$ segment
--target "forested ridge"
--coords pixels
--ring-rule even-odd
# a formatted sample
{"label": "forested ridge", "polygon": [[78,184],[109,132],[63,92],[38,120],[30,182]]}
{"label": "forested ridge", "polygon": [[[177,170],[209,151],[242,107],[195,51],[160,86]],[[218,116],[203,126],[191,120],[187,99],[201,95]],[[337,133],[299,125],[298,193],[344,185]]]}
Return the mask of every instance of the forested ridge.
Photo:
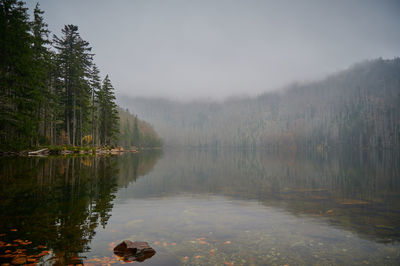
{"label": "forested ridge", "polygon": [[120,134],[119,141],[120,145],[126,147],[130,147],[134,146],[140,148],[140,147],[151,148],[160,147],[162,146],[162,142],[157,133],[150,124],[146,122],[131,114],[128,109],[125,110],[121,108],[118,108],[118,111],[120,119]]}
{"label": "forested ridge", "polygon": [[293,84],[278,92],[270,92],[254,97],[241,97],[228,99],[223,102],[197,101],[187,103],[161,99],[138,98],[132,99],[121,97],[122,105],[129,108],[154,125],[166,144],[177,146],[259,148],[275,149],[282,148],[294,150],[299,149],[314,149],[323,150],[350,147],[357,149],[386,149],[399,150],[400,146],[400,58],[395,58],[390,60],[378,59],[358,63],[345,70],[318,81],[301,84]]}
{"label": "forested ridge", "polygon": [[[43,17],[44,13],[37,4],[34,10],[32,20],[24,2],[13,0],[0,0],[0,103],[1,107],[0,118],[0,148],[4,150],[16,150],[43,145],[69,145],[76,146],[93,145],[100,146],[120,144],[120,134],[119,115],[115,97],[114,89],[108,74],[103,80],[100,76],[100,71],[94,62],[94,56],[90,44],[82,38],[76,25],[65,25],[61,31],[61,35],[51,35]],[[124,139],[129,138],[124,135]]]}

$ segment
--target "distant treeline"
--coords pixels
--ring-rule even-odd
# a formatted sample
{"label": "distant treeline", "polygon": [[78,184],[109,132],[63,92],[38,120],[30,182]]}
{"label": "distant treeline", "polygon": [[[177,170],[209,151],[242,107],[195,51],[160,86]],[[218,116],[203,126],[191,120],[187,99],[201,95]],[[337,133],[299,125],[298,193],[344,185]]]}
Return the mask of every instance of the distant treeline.
{"label": "distant treeline", "polygon": [[138,148],[142,148],[144,147],[151,148],[160,147],[162,146],[162,142],[158,135],[150,124],[137,118],[137,116],[130,114],[129,110],[123,110],[122,108],[118,108],[119,115],[120,119],[120,134],[119,141],[120,145],[126,147],[130,147],[134,146]]}
{"label": "distant treeline", "polygon": [[199,102],[183,103],[160,99],[148,99],[144,98],[130,99],[124,98],[123,104],[154,125],[157,131],[163,138],[166,145],[177,145],[203,147],[224,147],[284,149],[316,149],[323,150],[344,147],[400,150],[400,58],[390,60],[378,59],[357,64],[347,70],[332,75],[322,80],[305,84],[294,84],[280,92],[266,93],[256,97],[230,99],[223,102]]}
{"label": "distant treeline", "polygon": [[43,12],[37,4],[33,12],[33,19],[31,20],[24,2],[13,0],[0,0],[0,103],[1,107],[0,118],[0,149],[19,149],[43,145],[114,145],[119,144],[119,118],[117,106],[115,100],[114,89],[108,76],[101,80],[98,69],[93,61],[94,55],[88,42],[82,39],[76,25],[66,25],[62,30],[61,36],[49,37],[50,33],[43,17]]}

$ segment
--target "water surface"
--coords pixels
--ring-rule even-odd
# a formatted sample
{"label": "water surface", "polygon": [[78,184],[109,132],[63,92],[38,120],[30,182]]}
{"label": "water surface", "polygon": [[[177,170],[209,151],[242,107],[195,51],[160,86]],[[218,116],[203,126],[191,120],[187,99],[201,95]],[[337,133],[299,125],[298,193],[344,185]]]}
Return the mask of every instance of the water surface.
{"label": "water surface", "polygon": [[106,157],[1,158],[0,162],[1,218],[0,224],[1,260],[6,263],[12,259],[6,255],[23,248],[23,253],[32,256],[40,254],[40,263],[58,265],[83,263],[95,265],[124,263],[113,255],[112,248],[122,240],[127,239],[148,242],[158,253],[141,264],[148,265],[207,264],[230,265],[398,265],[400,261],[400,180],[399,160],[395,155],[383,153],[347,153],[326,155],[318,154],[270,154],[263,152],[233,151],[167,150]]}

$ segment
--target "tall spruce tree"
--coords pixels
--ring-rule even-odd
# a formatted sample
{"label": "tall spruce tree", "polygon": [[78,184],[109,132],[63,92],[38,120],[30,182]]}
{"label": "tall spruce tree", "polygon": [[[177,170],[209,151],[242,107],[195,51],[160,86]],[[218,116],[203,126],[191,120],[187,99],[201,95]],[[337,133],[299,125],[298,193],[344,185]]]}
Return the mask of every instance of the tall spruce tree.
{"label": "tall spruce tree", "polygon": [[38,123],[36,114],[38,103],[40,100],[40,93],[35,75],[35,63],[33,51],[31,47],[32,37],[30,34],[30,24],[28,18],[27,9],[22,1],[10,0],[0,0],[0,103],[1,107],[0,116],[1,121],[0,126],[0,140],[1,146],[7,146],[22,147],[32,145],[37,132],[37,127]]}
{"label": "tall spruce tree", "polygon": [[83,136],[83,125],[82,121],[85,117],[88,110],[86,106],[90,98],[90,87],[87,80],[90,79],[90,70],[92,63],[93,54],[90,53],[92,47],[89,47],[89,43],[83,40],[78,32],[78,27],[74,25],[66,25],[62,31],[63,36],[60,38],[54,35],[54,46],[59,52],[57,66],[59,66],[63,88],[62,87],[65,122],[65,130],[67,138],[67,144],[75,145],[79,143],[78,138],[78,127],[80,132],[79,137],[80,141]]}
{"label": "tall spruce tree", "polygon": [[101,143],[104,145],[108,145],[112,144],[116,141],[119,130],[119,120],[117,106],[115,102],[115,98],[114,89],[108,76],[108,74],[103,81],[102,87],[98,94],[99,104],[100,131]]}
{"label": "tall spruce tree", "polygon": [[96,145],[95,144],[99,145],[99,136],[98,109],[99,105],[98,98],[98,94],[101,89],[101,82],[99,74],[100,72],[96,65],[94,64],[93,64],[91,72],[90,81],[90,89],[91,99],[90,103],[91,119],[90,124],[91,122],[91,127],[92,145]]}
{"label": "tall spruce tree", "polygon": [[[43,17],[44,11],[40,10],[38,2],[34,10],[34,19],[31,23],[32,45],[33,54],[35,66],[33,70],[36,81],[36,89],[38,92],[38,105],[36,117],[37,121],[41,123],[38,127],[37,137],[41,137],[45,139],[47,135],[48,122],[50,113],[50,105],[49,104],[52,100],[52,93],[50,90],[49,77],[50,79],[50,71],[52,67],[51,59],[51,54],[48,47],[50,43],[48,26],[44,21]],[[39,144],[39,138],[36,138],[36,144]]]}

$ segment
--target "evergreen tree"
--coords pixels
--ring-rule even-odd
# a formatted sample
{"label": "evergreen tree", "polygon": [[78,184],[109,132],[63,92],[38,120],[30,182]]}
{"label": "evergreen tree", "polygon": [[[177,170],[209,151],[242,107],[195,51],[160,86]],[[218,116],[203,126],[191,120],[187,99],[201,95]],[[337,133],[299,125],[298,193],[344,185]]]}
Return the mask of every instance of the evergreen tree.
{"label": "evergreen tree", "polygon": [[23,2],[14,0],[0,0],[0,102],[1,108],[0,117],[1,121],[0,128],[0,142],[2,145],[17,146],[21,147],[33,144],[33,140],[37,132],[37,119],[36,114],[38,103],[40,100],[40,94],[35,76],[35,63],[33,51],[31,47],[32,37],[30,34],[30,24],[28,20],[29,16]]}
{"label": "evergreen tree", "polygon": [[138,126],[138,121],[137,116],[135,116],[133,129],[132,140],[133,145],[137,147],[140,147],[140,134]]}
{"label": "evergreen tree", "polygon": [[64,95],[62,99],[65,110],[65,129],[67,137],[67,144],[77,145],[78,141],[77,130],[80,129],[80,140],[83,136],[83,125],[82,121],[86,115],[87,109],[85,105],[89,102],[90,96],[90,87],[87,80],[90,79],[90,70],[92,63],[92,58],[93,54],[89,53],[91,49],[88,42],[84,41],[80,36],[78,32],[78,27],[74,25],[66,25],[62,31],[64,37],[60,38],[54,35],[54,47],[59,51],[57,66],[59,66],[63,88],[62,89]]}
{"label": "evergreen tree", "polygon": [[99,104],[100,131],[101,143],[105,145],[109,145],[113,143],[117,139],[117,135],[119,132],[119,120],[117,106],[115,100],[114,89],[108,76],[108,74],[103,81],[102,87],[98,94]]}
{"label": "evergreen tree", "polygon": [[[51,55],[48,48],[50,42],[48,38],[49,34],[48,25],[44,21],[42,15],[45,13],[39,8],[39,4],[37,4],[34,10],[34,19],[31,25],[31,31],[33,39],[32,42],[32,47],[35,66],[33,70],[38,93],[38,106],[36,118],[41,124],[38,129],[37,136],[47,137],[47,126],[50,109],[49,111],[50,105],[48,104],[52,99],[52,93],[50,90],[49,77],[49,72],[52,67],[51,59]],[[37,137],[36,141],[38,145],[39,140]]]}
{"label": "evergreen tree", "polygon": [[95,64],[93,64],[90,79],[90,88],[91,100],[90,104],[91,116],[91,127],[92,145],[96,144],[99,145],[99,133],[98,112],[99,103],[98,100],[98,94],[101,88],[101,82],[99,74],[99,70]]}

